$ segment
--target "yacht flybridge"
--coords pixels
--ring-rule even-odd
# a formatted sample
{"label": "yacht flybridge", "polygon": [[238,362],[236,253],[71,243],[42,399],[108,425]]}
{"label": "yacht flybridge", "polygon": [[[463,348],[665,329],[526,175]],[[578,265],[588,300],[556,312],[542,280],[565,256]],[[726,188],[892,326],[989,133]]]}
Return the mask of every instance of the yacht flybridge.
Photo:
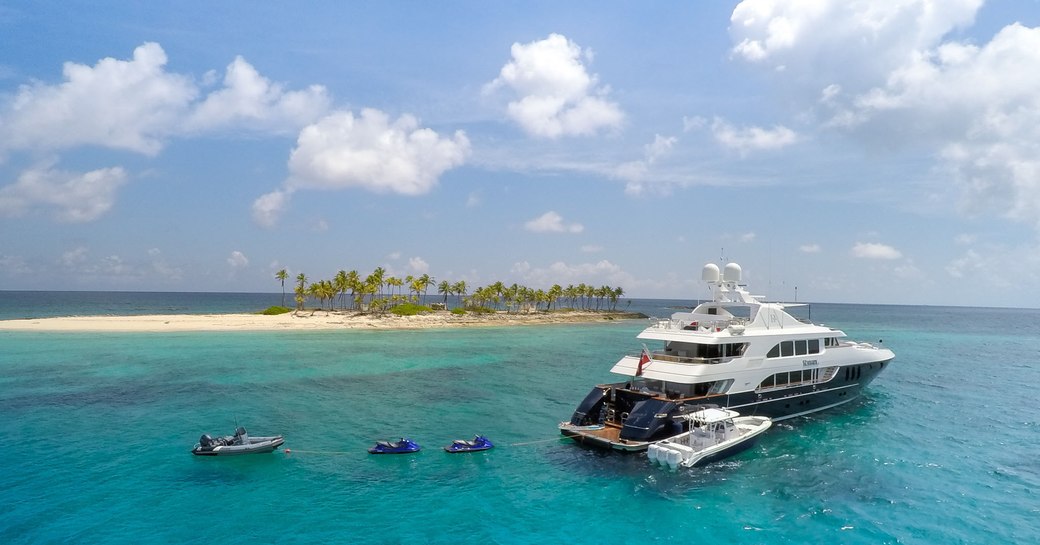
{"label": "yacht flybridge", "polygon": [[746,416],[756,415],[781,420],[824,410],[854,400],[894,357],[893,352],[880,346],[848,340],[842,331],[793,317],[787,310],[800,305],[766,302],[748,292],[741,282],[742,270],[736,263],[727,264],[721,272],[717,265],[709,263],[703,267],[702,279],[712,287],[714,300],[700,304],[690,312],[676,312],[668,319],[654,322],[637,336],[640,340],[664,342],[661,349],[649,351],[644,343],[641,354],[623,356],[610,371],[627,378],[620,382],[596,385],[575,410],[570,420],[559,425],[562,434],[585,444],[627,451],[645,450],[649,444],[687,431],[684,415],[711,405],[732,410]]}

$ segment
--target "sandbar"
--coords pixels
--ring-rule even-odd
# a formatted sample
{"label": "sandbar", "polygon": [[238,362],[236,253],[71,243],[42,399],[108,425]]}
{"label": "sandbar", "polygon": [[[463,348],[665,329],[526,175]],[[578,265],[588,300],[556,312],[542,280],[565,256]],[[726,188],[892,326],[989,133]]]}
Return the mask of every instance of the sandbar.
{"label": "sandbar", "polygon": [[110,316],[79,316],[0,320],[0,331],[83,332],[178,332],[201,331],[284,331],[307,330],[359,330],[425,329],[492,326],[510,326],[567,323],[582,323],[645,318],[642,314],[623,312],[580,311],[513,313],[504,312],[456,315],[446,311],[440,311],[412,316],[380,315],[335,311],[307,311],[276,315],[248,314],[197,314]]}

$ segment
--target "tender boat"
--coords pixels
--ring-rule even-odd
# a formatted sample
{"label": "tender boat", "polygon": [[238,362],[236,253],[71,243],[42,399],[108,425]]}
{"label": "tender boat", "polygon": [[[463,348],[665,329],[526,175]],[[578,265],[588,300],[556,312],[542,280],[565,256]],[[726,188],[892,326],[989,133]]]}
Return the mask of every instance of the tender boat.
{"label": "tender boat", "polygon": [[249,436],[244,427],[238,427],[233,436],[228,436],[213,438],[204,433],[192,450],[193,454],[203,456],[221,456],[263,453],[271,452],[283,444],[284,440],[282,436],[257,437]]}
{"label": "tender boat", "polygon": [[647,456],[650,461],[671,468],[701,466],[736,454],[753,446],[758,436],[770,428],[772,422],[768,417],[756,416],[742,417],[735,411],[716,408],[707,408],[682,416],[689,424],[689,430],[671,438],[652,443],[648,446]]}
{"label": "tender boat", "polygon": [[455,440],[449,445],[444,447],[444,450],[449,453],[475,452],[488,450],[494,447],[493,443],[485,436],[478,435],[472,440]]}
{"label": "tender boat", "polygon": [[372,447],[367,450],[372,454],[404,454],[417,452],[421,450],[421,446],[407,438],[402,438],[398,441],[394,442],[382,441],[378,442]]}
{"label": "tender boat", "polygon": [[713,290],[713,300],[699,304],[690,312],[678,312],[664,320],[655,320],[637,336],[640,340],[663,342],[661,349],[652,350],[643,345],[641,353],[623,356],[610,371],[625,378],[620,382],[596,385],[578,405],[570,420],[559,424],[560,433],[586,445],[624,451],[643,451],[652,443],[689,431],[689,421],[679,417],[711,404],[747,415],[758,415],[781,420],[828,409],[854,400],[894,357],[893,351],[867,343],[848,340],[842,331],[791,315],[796,308],[807,311],[808,305],[768,302],[749,293],[741,281],[742,269],[732,262],[721,271],[717,265],[709,263],[702,270],[702,278]]}

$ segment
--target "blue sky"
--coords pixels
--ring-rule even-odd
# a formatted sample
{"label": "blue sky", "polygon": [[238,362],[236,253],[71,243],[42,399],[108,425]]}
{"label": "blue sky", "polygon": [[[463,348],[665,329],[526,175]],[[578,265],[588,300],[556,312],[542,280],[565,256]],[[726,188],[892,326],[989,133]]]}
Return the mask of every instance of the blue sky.
{"label": "blue sky", "polygon": [[546,2],[514,3],[178,2],[173,8],[152,3],[7,2],[0,13],[0,289],[198,291],[278,291],[277,269],[322,280],[342,269],[367,273],[379,265],[398,277],[423,274],[476,287],[499,280],[537,287],[581,282],[622,287],[630,297],[704,297],[699,271],[705,262],[737,261],[754,293],[778,298],[828,302],[1038,306],[1040,285],[1040,1],[755,1],[682,3]]}

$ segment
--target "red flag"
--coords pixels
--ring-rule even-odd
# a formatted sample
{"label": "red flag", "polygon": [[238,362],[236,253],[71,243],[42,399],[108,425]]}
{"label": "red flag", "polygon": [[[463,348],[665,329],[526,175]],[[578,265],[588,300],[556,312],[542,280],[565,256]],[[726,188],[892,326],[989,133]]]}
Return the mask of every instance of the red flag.
{"label": "red flag", "polygon": [[641,376],[642,374],[644,365],[651,363],[651,357],[645,345],[642,350],[640,358],[638,364],[635,376]]}

